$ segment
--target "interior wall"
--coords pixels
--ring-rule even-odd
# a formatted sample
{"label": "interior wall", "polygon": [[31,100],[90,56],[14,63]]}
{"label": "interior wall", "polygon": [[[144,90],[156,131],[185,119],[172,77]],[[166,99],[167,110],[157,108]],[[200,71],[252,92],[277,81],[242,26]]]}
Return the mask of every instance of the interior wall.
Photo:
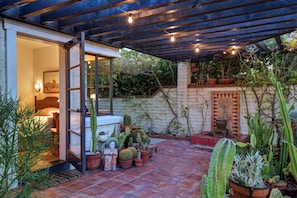
{"label": "interior wall", "polygon": [[42,99],[42,98],[50,96],[54,96],[59,97],[59,93],[44,93],[43,86],[43,72],[46,71],[50,71],[59,70],[59,49],[58,45],[47,47],[35,49],[33,51],[33,72],[34,76],[33,80],[34,80],[33,88],[35,83],[41,83],[42,87],[40,93],[37,94],[38,99]]}
{"label": "interior wall", "polygon": [[[18,97],[20,97],[24,103],[34,105],[34,96],[38,96],[38,100],[48,96],[54,96],[59,97],[59,93],[43,93],[43,72],[48,71],[59,70],[59,49],[58,45],[51,46],[47,47],[38,48],[34,48],[30,45],[26,45],[18,41],[17,48],[17,63],[18,71],[17,69],[18,92]],[[41,91],[38,93],[36,92],[34,87],[36,83],[41,83]],[[35,40],[30,42],[36,42]]]}
{"label": "interior wall", "polygon": [[24,103],[34,105],[34,97],[31,97],[34,95],[34,91],[33,64],[33,50],[29,47],[18,43],[17,46],[17,78],[18,96]]}

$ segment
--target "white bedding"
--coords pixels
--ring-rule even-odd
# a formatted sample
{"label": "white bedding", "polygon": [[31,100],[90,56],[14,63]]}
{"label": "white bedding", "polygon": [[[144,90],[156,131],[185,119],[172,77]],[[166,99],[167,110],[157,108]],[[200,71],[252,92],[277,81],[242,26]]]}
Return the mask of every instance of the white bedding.
{"label": "white bedding", "polygon": [[35,119],[43,123],[44,124],[48,124],[49,127],[53,127],[53,116],[34,116],[34,120]]}

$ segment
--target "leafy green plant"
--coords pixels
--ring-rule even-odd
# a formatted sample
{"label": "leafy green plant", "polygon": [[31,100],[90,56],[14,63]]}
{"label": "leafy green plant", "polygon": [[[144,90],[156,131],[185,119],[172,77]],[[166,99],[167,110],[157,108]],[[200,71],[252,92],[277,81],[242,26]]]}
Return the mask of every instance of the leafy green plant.
{"label": "leafy green plant", "polygon": [[236,149],[235,144],[232,140],[226,138],[222,138],[224,139],[219,140],[215,146],[214,150],[213,150],[210,162],[207,176],[205,175],[203,176],[201,193],[201,197],[204,198],[219,198],[224,197],[225,191],[226,193],[226,188],[231,170],[233,162]]}
{"label": "leafy green plant", "polygon": [[256,114],[252,115],[248,115],[244,118],[246,118],[248,122],[248,131],[250,136],[252,133],[255,134],[256,140],[257,140],[255,146],[258,150],[262,151],[268,148],[269,150],[269,145],[271,145],[274,137],[273,125],[268,122],[264,117],[259,115],[260,114]]}
{"label": "leafy green plant", "polygon": [[33,171],[32,168],[37,162],[39,155],[44,151],[49,149],[48,144],[50,136],[49,137],[50,132],[47,124],[38,119],[34,119],[34,107],[22,104],[20,99],[15,99],[7,94],[2,94],[1,89],[0,90],[0,138],[1,142],[0,151],[0,197],[5,197],[10,190],[18,185],[23,187],[21,191],[17,193],[19,197],[29,197],[31,192],[43,185],[48,172],[46,169],[41,171]]}

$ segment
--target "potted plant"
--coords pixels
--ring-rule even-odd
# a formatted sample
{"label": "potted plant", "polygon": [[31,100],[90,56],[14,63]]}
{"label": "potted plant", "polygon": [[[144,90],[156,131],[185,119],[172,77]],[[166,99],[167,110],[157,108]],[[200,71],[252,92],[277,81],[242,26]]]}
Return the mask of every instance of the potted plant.
{"label": "potted plant", "polygon": [[266,185],[263,179],[262,174],[264,163],[263,157],[262,157],[257,150],[256,152],[254,152],[243,154],[236,154],[234,158],[234,163],[231,171],[230,178],[230,185],[232,189],[233,194],[233,198],[247,198],[251,197],[264,198],[269,194],[270,189]]}
{"label": "potted plant", "polygon": [[141,153],[141,157],[143,160],[143,162],[145,162],[149,160],[150,153],[149,149],[150,141],[149,137],[144,133],[138,132],[137,136],[138,148],[139,149]]}
{"label": "potted plant", "polygon": [[96,136],[97,128],[97,115],[95,106],[94,101],[93,99],[90,99],[90,118],[91,136],[91,149],[86,155],[86,169],[89,170],[97,169],[100,165],[101,161],[101,154],[98,150],[97,152],[97,140]]}
{"label": "potted plant", "polygon": [[215,86],[213,85],[217,84],[217,74],[218,70],[217,61],[212,61],[214,60],[210,61],[209,61],[206,66],[205,69],[207,80],[207,84],[210,86]]}
{"label": "potted plant", "polygon": [[134,157],[134,165],[138,167],[143,165],[143,159],[141,157],[141,153],[138,147],[137,151],[137,155],[135,159]]}
{"label": "potted plant", "polygon": [[236,149],[235,143],[230,139],[222,138],[216,144],[212,153],[208,171],[208,175],[204,175],[202,180],[201,191],[201,198],[219,198],[223,197],[226,193],[228,184],[229,177],[231,170],[233,162]]}
{"label": "potted plant", "polygon": [[233,64],[235,64],[234,61],[236,59],[229,59],[227,60],[220,60],[219,62],[220,70],[221,74],[219,80],[218,79],[220,85],[221,84],[233,84],[235,82],[231,75],[234,68]]}
{"label": "potted plant", "polygon": [[120,126],[122,132],[123,130],[124,132],[127,127],[131,130],[129,131],[132,131],[134,127],[132,124],[132,120],[130,115],[126,114],[123,116],[123,125]]}
{"label": "potted plant", "polygon": [[126,169],[131,167],[133,158],[133,154],[131,150],[127,148],[126,149],[122,149],[119,153],[119,163],[120,167]]}

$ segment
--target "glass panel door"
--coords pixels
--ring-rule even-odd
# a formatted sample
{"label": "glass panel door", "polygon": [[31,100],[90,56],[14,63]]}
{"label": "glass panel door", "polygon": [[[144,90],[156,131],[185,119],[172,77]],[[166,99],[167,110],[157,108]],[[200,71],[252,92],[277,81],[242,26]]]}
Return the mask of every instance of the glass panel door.
{"label": "glass panel door", "polygon": [[86,114],[85,97],[85,73],[85,64],[84,40],[85,40],[83,32],[64,45],[67,51],[67,74],[66,78],[67,86],[67,147],[67,160],[75,167],[84,174],[86,170],[85,140],[85,118]]}

